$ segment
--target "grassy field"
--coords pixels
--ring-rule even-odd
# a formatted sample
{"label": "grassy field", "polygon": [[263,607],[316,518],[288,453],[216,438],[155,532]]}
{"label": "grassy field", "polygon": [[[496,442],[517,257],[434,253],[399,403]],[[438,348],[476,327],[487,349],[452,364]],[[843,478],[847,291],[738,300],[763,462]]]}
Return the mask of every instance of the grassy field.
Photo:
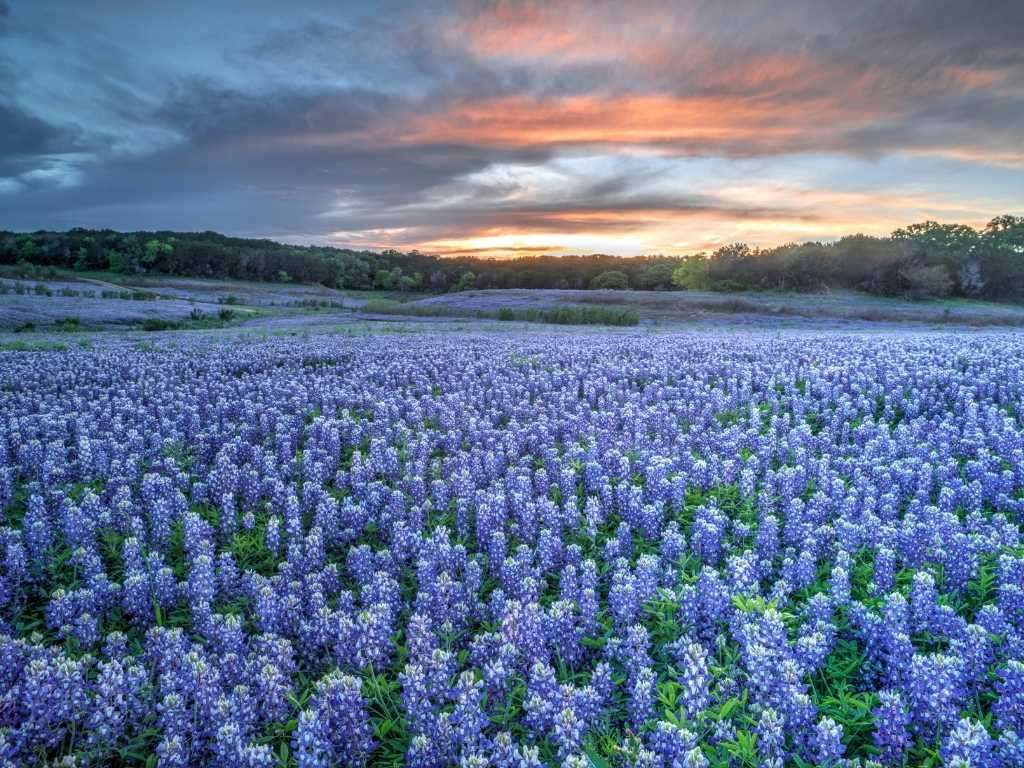
{"label": "grassy field", "polygon": [[272,329],[312,328],[403,318],[412,323],[529,324],[674,327],[731,325],[762,328],[839,326],[845,328],[897,326],[974,327],[1024,327],[1024,306],[963,300],[915,300],[882,298],[849,292],[828,294],[602,291],[512,289],[462,292],[436,295],[382,291],[340,291],[316,285],[117,275],[106,273],[77,273],[57,271],[40,279],[17,278],[9,267],[0,271],[0,332],[69,332],[91,330],[195,330],[233,326]]}
{"label": "grassy field", "polygon": [[822,294],[756,292],[734,293],[718,293],[706,291],[678,291],[666,292],[632,291],[526,290],[517,289],[501,291],[473,291],[431,297],[404,305],[411,310],[419,306],[448,307],[453,311],[542,309],[568,305],[597,305],[605,307],[625,307],[637,312],[643,322],[684,322],[724,315],[749,318],[753,322],[791,318],[797,321],[842,321],[876,323],[914,323],[975,325],[979,326],[1024,325],[1024,306],[958,299],[938,300],[914,300],[878,297],[849,292]]}

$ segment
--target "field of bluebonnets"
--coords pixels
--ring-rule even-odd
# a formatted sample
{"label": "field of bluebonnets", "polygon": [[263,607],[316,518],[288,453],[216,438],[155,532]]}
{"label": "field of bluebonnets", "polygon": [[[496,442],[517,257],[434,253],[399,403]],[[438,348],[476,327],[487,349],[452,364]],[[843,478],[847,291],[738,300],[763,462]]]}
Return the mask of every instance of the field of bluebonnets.
{"label": "field of bluebonnets", "polygon": [[73,351],[0,353],[0,764],[212,766],[715,766],[1024,766],[1024,339],[1010,335],[787,336],[694,334],[448,335],[291,339],[226,343],[201,339],[156,349],[111,342]]}

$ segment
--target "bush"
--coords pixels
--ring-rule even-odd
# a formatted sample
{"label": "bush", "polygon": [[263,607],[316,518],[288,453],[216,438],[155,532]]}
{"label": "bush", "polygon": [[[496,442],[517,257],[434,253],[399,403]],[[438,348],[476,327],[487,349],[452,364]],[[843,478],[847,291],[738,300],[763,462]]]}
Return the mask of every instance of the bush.
{"label": "bush", "polygon": [[672,285],[684,290],[693,290],[706,289],[708,282],[708,260],[702,255],[690,256],[684,259],[675,269],[672,274]]}
{"label": "bush", "polygon": [[170,320],[162,318],[147,318],[141,325],[142,331],[158,331],[177,330],[182,327],[182,323],[178,321]]}
{"label": "bush", "polygon": [[624,273],[617,270],[604,271],[591,280],[590,287],[593,289],[598,289],[625,290],[629,288],[629,277]]}
{"label": "bush", "polygon": [[747,286],[735,280],[725,279],[727,280],[717,280],[710,283],[708,287],[715,292],[729,293],[734,292],[742,292],[746,290]]}
{"label": "bush", "polygon": [[899,271],[899,275],[907,284],[906,294],[916,298],[933,297],[945,297],[951,293],[954,283],[948,269],[942,265],[927,266],[919,263],[915,263],[902,267]]}
{"label": "bush", "polygon": [[518,310],[503,308],[497,314],[498,320],[514,320],[569,325],[593,325],[634,326],[639,323],[639,316],[635,310],[619,308],[588,306],[567,306],[550,309],[538,309]]}
{"label": "bush", "polygon": [[474,310],[437,304],[402,303],[383,301],[372,301],[363,305],[361,311],[371,314],[399,315],[431,317],[471,317],[496,319],[502,321],[538,322],[552,324],[634,326],[639,323],[639,316],[635,310],[600,306],[568,306],[549,309],[518,309],[503,307],[495,311]]}

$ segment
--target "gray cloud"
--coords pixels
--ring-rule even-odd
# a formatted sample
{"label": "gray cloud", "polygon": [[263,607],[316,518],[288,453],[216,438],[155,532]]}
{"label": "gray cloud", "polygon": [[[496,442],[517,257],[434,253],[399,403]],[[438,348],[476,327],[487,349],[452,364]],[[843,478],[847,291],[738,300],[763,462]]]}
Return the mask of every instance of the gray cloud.
{"label": "gray cloud", "polygon": [[[744,158],[819,151],[861,158],[960,147],[982,156],[1020,153],[1024,115],[1024,52],[1016,41],[1024,22],[1024,5],[1016,2],[850,3],[797,0],[777,4],[637,1],[627,12],[617,3],[500,4],[482,3],[386,3],[369,15],[357,4],[301,2],[284,14],[275,4],[223,6],[211,11],[221,36],[201,32],[199,4],[158,19],[118,13],[119,3],[101,0],[83,18],[58,15],[53,0],[0,1],[0,29],[6,41],[0,86],[10,97],[0,102],[0,178],[22,178],[17,193],[1,192],[0,227],[89,226],[211,228],[236,232],[325,236],[328,232],[398,228],[438,237],[495,225],[558,231],[643,228],[648,215],[714,215],[741,220],[794,214],[771,204],[744,205],[684,187],[655,195],[640,191],[649,179],[647,169],[602,178],[564,197],[541,201],[465,184],[466,177],[497,165],[543,165],[571,150],[572,140],[516,144],[489,140],[470,108],[452,124],[471,131],[423,136],[410,129],[427,117],[458,113],[466,104],[502,100],[616,99],[637,93],[765,107],[765,130],[645,142],[651,150],[682,157]],[[469,31],[498,18],[498,37],[474,48]],[[439,205],[438,197],[455,189],[468,199]],[[551,12],[531,29],[531,7]],[[557,35],[581,30],[563,44]],[[812,221],[825,212],[798,213]]]}

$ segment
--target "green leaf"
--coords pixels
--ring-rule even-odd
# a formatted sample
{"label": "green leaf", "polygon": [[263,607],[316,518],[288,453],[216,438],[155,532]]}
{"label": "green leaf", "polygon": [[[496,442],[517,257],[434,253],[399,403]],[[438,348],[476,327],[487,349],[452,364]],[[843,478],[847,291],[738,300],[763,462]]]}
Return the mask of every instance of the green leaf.
{"label": "green leaf", "polygon": [[719,711],[718,719],[723,720],[727,719],[730,715],[741,702],[738,698],[732,697],[722,704]]}

